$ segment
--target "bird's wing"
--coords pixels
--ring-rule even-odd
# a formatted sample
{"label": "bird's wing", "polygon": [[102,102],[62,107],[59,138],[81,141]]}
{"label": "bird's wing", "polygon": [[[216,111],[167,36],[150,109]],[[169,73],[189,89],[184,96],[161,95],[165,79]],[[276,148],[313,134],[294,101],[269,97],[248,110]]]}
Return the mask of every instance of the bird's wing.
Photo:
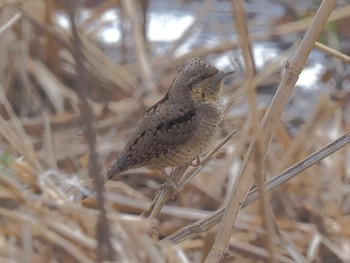
{"label": "bird's wing", "polygon": [[139,166],[143,165],[156,156],[166,152],[170,148],[180,147],[189,141],[194,136],[196,128],[195,118],[196,112],[194,107],[190,104],[177,105],[172,103],[168,103],[165,99],[162,103],[158,103],[145,113],[138,123],[136,128],[133,132],[123,150],[123,154],[130,162],[130,166],[138,165]]}

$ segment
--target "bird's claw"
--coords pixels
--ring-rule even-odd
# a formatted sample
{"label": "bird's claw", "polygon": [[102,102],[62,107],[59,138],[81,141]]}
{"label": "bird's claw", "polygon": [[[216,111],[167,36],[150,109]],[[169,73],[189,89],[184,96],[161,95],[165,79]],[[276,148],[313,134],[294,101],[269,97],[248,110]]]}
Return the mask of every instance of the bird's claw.
{"label": "bird's claw", "polygon": [[200,159],[198,155],[197,158],[190,163],[192,164],[189,164],[193,167],[197,167],[200,163]]}

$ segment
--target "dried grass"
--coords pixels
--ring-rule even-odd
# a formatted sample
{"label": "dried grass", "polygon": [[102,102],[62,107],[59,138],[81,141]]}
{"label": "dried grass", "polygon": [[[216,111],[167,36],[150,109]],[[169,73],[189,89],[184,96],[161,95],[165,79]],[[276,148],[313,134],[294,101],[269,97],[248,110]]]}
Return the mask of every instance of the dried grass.
{"label": "dried grass", "polygon": [[[106,224],[115,262],[203,262],[211,252],[215,238],[222,243],[214,246],[225,262],[350,262],[350,230],[350,147],[349,90],[330,89],[318,95],[318,101],[301,125],[295,125],[300,118],[296,112],[287,112],[273,125],[264,123],[263,137],[257,129],[265,112],[258,102],[257,87],[273,82],[297,44],[261,70],[255,70],[249,42],[263,40],[307,29],[311,20],[300,20],[271,28],[270,34],[250,35],[247,29],[243,7],[239,1],[235,1],[235,17],[239,24],[240,43],[227,41],[210,48],[198,48],[175,58],[174,53],[182,42],[186,41],[195,27],[201,26],[199,18],[167,52],[164,59],[154,55],[143,36],[144,20],[134,14],[139,10],[138,2],[109,0],[92,9],[85,25],[80,23],[74,42],[71,31],[57,27],[54,17],[56,11],[69,11],[63,2],[31,0],[27,1],[3,1],[0,5],[0,163],[0,262],[93,262],[111,259],[101,244],[100,229]],[[228,109],[212,150],[199,166],[191,168],[179,178],[177,189],[162,188],[162,174],[144,168],[128,172],[113,181],[105,183],[103,206],[94,195],[81,202],[82,195],[88,194],[96,175],[100,177],[120,150],[131,129],[144,110],[158,100],[169,86],[178,67],[190,57],[212,57],[241,47],[246,67],[245,81],[240,76],[226,86]],[[100,50],[95,42],[97,29],[87,31],[85,26],[99,28],[99,16],[110,8],[116,8],[125,13],[124,19],[133,21],[130,31],[123,29],[124,38],[133,39],[135,45],[126,46],[136,57],[118,64]],[[254,154],[256,177],[247,169],[247,187],[238,187],[245,198],[233,199],[237,207],[247,207],[236,217],[226,218],[219,228],[214,227],[220,223],[238,177],[238,170],[245,165],[242,161],[252,140],[262,149]],[[103,167],[90,178],[91,138],[85,136],[84,129],[90,117],[96,134],[97,162]],[[92,116],[81,117],[82,93],[75,84],[79,78],[84,80],[88,96],[87,100]],[[245,90],[250,114],[230,110],[232,104]],[[349,63],[349,56],[317,42],[315,47],[345,63]],[[348,7],[333,11],[332,20],[349,19]],[[198,12],[198,18],[212,8],[208,0]],[[83,75],[75,69],[82,62],[86,70]],[[274,135],[264,158],[264,152],[274,128]],[[101,212],[104,208],[107,218],[101,226]],[[330,71],[329,78],[337,78],[335,72]],[[254,201],[262,195],[263,203]],[[77,42],[81,53],[77,56]],[[222,238],[225,231],[228,240]]]}

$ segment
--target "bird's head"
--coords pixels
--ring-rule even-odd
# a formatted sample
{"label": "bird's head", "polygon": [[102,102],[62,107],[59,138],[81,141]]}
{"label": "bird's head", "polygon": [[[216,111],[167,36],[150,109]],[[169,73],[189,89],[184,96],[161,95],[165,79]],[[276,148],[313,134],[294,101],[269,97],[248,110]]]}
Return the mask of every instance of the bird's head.
{"label": "bird's head", "polygon": [[220,71],[215,67],[197,58],[194,58],[189,61],[177,74],[169,90],[168,95],[174,99],[180,97],[197,101],[207,101],[214,102],[219,100],[224,78],[234,72],[223,73],[225,72]]}

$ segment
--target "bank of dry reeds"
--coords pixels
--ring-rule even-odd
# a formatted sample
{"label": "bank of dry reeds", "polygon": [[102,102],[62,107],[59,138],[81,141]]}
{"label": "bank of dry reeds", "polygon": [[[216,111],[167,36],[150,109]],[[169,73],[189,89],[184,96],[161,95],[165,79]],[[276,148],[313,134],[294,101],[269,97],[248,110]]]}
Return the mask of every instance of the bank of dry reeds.
{"label": "bank of dry reeds", "polygon": [[[315,47],[329,55],[330,67],[324,77],[337,83],[320,93],[312,110],[301,117],[298,111],[283,111],[297,76],[304,66],[310,49],[331,12],[332,1],[324,1],[317,20],[303,19],[270,27],[269,34],[254,35],[249,33],[249,24],[241,1],[231,1],[236,26],[231,29],[239,34],[237,42],[226,41],[211,47],[198,47],[181,56],[174,55],[178,46],[192,35],[202,14],[213,8],[208,0],[204,2],[192,27],[162,56],[158,57],[145,37],[149,1],[129,1],[105,0],[98,4],[89,1],[83,2],[90,11],[89,16],[67,30],[59,27],[54,16],[59,12],[64,13],[72,23],[82,9],[67,1],[13,1],[0,2],[0,223],[0,262],[93,262],[107,260],[114,262],[204,262],[213,262],[223,256],[222,262],[350,262],[350,175],[349,94],[348,56],[318,42]],[[180,172],[176,189],[162,186],[164,179],[159,172],[143,168],[128,172],[107,183],[102,183],[104,173],[121,148],[140,115],[165,93],[180,65],[193,56],[209,61],[233,50],[241,50],[244,69],[226,84],[224,94],[228,110],[207,156],[203,156],[199,165]],[[315,27],[289,49],[262,69],[256,70],[250,42],[282,38],[294,32],[306,32],[312,22]],[[115,46],[116,58],[106,55],[97,39],[101,15],[109,9],[118,9],[126,24],[121,30],[123,40]],[[281,81],[280,87],[270,107],[260,107],[258,90],[263,87],[278,86]],[[335,23],[349,19],[349,5],[334,9],[329,19]],[[247,112],[232,110],[239,100],[239,105],[247,105]],[[338,65],[336,70],[330,66],[334,63]],[[83,195],[90,195],[87,199],[81,200]]]}

